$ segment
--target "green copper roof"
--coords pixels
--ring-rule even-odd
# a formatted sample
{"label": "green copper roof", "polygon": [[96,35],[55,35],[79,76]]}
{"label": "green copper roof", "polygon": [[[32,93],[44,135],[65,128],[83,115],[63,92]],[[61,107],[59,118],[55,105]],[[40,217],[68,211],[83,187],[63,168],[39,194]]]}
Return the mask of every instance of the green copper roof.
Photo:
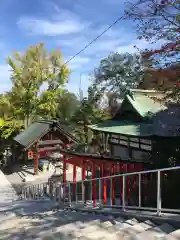
{"label": "green copper roof", "polygon": [[144,95],[133,95],[133,97],[132,97],[128,95],[127,94],[127,98],[130,103],[131,103],[134,108],[143,118],[148,117],[150,117],[160,111],[164,106],[163,107],[160,103],[156,102],[152,99]]}
{"label": "green copper roof", "polygon": [[34,143],[34,142],[47,132],[49,131],[49,123],[35,122],[34,122],[26,129],[14,138],[15,141],[17,142],[21,145],[25,147],[27,147]]}
{"label": "green copper roof", "polygon": [[164,109],[164,105],[162,105],[158,102],[149,97],[144,94],[140,93],[141,94],[135,93],[131,93],[133,94],[127,94],[124,99],[117,113],[114,117],[116,120],[116,115],[120,116],[123,113],[125,105],[130,104],[137,113],[143,118],[150,118],[163,109]]}
{"label": "green copper roof", "polygon": [[153,134],[153,127],[151,123],[137,122],[119,121],[115,121],[111,120],[113,121],[106,121],[102,123],[93,125],[89,125],[88,127],[93,130],[110,133],[126,135],[135,136],[140,136],[145,137],[152,136]]}
{"label": "green copper roof", "polygon": [[60,132],[68,138],[72,140],[73,142],[80,143],[80,142],[76,137],[71,134],[72,130],[72,128],[66,124],[58,121],[47,120],[42,120],[33,123],[26,129],[14,138],[14,140],[24,147],[25,149],[29,148],[32,144],[38,140],[43,136],[49,131],[51,130],[51,125],[54,124]]}
{"label": "green copper roof", "polygon": [[[153,100],[160,96],[158,92],[154,92],[148,91],[138,90],[133,91],[129,91],[125,97],[119,109],[116,114],[111,121],[106,121],[102,123],[94,125],[89,125],[88,127],[93,130],[110,133],[126,135],[147,137],[155,134],[154,131],[153,122],[159,112],[163,111],[166,108],[156,100]],[[129,119],[128,120],[128,115],[130,111],[132,114]],[[137,114],[141,117],[137,122]]]}

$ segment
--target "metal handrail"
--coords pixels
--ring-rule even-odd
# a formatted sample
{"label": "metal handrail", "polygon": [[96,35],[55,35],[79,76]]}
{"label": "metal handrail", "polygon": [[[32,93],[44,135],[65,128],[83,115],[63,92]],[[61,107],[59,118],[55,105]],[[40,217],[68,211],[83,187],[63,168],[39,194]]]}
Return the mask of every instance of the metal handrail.
{"label": "metal handrail", "polygon": [[[167,168],[152,170],[148,170],[136,172],[128,173],[118,174],[110,176],[101,177],[97,178],[87,179],[84,181],[90,181],[103,179],[107,179],[111,177],[111,178],[118,177],[129,176],[143,174],[150,173],[161,172],[165,171],[176,170],[180,169],[180,166],[175,167]],[[84,182],[82,179],[81,181],[77,181],[80,182]]]}
{"label": "metal handrail", "polygon": [[[79,195],[82,203],[84,200],[84,181],[89,182],[93,184],[94,182],[98,183],[98,188],[95,195],[98,194],[98,198],[94,200],[94,196],[91,200],[95,201],[99,201],[98,206],[103,207],[121,207],[123,211],[130,209],[143,210],[152,211],[156,211],[157,215],[161,215],[161,211],[168,212],[176,212],[180,213],[180,209],[168,209],[162,208],[161,204],[162,200],[161,191],[161,173],[165,171],[168,172],[168,171],[179,170],[180,166],[176,167],[173,167],[160,169],[143,171],[137,172],[118,174],[116,175],[97,178],[82,180],[75,183],[69,182],[65,184],[63,183],[51,182],[39,184],[34,184],[27,186],[23,187],[23,192],[25,199],[27,196],[29,191],[31,190],[33,191],[29,197],[31,198],[33,197],[37,199],[37,197],[41,198],[46,196],[43,191],[43,186],[49,187],[49,198],[55,197],[53,196],[57,194],[57,196],[55,196],[59,202],[60,196],[60,192],[56,192],[57,188],[62,186],[68,188],[66,194],[64,194],[64,198],[63,202],[69,205],[71,205],[73,201],[73,195],[75,198],[75,206],[79,200]],[[142,176],[148,173],[157,173],[156,183],[157,189],[156,199],[157,207],[143,207],[141,202],[143,198],[141,188],[142,180]],[[122,202],[118,205],[113,205],[112,200],[109,206],[107,205],[103,206],[102,201],[103,201],[102,196],[102,184],[104,179],[110,180],[110,196],[112,196],[112,179],[118,177],[122,179],[122,182],[120,194],[122,194]],[[131,176],[135,176],[139,178],[135,180],[138,187],[138,197],[137,195],[138,206],[128,206],[126,203],[126,191],[127,179]],[[75,186],[75,196],[74,193],[74,187],[72,190],[71,186]],[[78,183],[80,187],[80,194],[78,191]],[[41,194],[37,194],[40,188]],[[92,193],[92,185],[91,186],[91,195]],[[50,191],[50,186],[52,188]],[[95,203],[94,207],[97,204]]]}

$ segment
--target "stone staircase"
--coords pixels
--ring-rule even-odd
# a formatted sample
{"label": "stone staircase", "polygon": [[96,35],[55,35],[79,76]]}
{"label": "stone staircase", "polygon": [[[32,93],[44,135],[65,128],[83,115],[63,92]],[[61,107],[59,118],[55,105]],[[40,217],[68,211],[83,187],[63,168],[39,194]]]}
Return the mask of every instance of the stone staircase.
{"label": "stone staircase", "polygon": [[85,240],[90,240],[94,239],[99,240],[113,239],[114,240],[127,239],[132,240],[159,239],[176,240],[180,239],[180,229],[177,224],[174,225],[167,222],[160,222],[152,220],[143,220],[137,217],[131,217],[127,215],[124,215],[119,212],[119,216],[115,216],[109,212],[97,211],[97,212],[74,210],[69,208],[65,209],[57,207],[57,203],[49,200],[28,200],[24,201],[18,201],[6,204],[0,206],[0,240],[15,240],[42,239],[46,240],[55,239],[70,240],[74,239]]}

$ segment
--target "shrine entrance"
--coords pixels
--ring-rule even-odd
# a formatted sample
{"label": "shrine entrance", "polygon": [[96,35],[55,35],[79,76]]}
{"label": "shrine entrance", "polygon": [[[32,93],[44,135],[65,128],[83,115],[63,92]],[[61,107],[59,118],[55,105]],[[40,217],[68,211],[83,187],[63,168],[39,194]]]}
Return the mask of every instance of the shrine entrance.
{"label": "shrine entrance", "polygon": [[[38,175],[38,169],[39,159],[46,158],[51,154],[53,148],[62,148],[67,149],[72,147],[72,146],[80,143],[78,139],[71,134],[71,127],[65,124],[58,121],[43,120],[32,123],[24,132],[22,132],[14,138],[14,150],[15,148],[14,155],[21,156],[21,159],[16,159],[16,163],[20,162],[21,165],[26,164],[31,161],[34,161],[34,175]],[[37,152],[37,147],[41,148],[41,152]],[[59,151],[58,149],[58,154],[60,154]],[[50,150],[47,148],[50,147]]]}

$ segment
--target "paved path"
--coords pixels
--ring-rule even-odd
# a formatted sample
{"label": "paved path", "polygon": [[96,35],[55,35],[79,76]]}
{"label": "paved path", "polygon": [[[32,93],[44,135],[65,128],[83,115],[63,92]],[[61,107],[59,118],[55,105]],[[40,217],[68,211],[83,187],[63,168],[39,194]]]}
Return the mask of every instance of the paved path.
{"label": "paved path", "polygon": [[6,177],[0,169],[0,205],[4,203],[9,202],[16,199],[17,197],[16,193],[10,182],[8,181]]}
{"label": "paved path", "polygon": [[[0,222],[0,240],[19,239],[23,239],[30,240],[34,239],[38,240],[42,239],[43,240],[63,239],[70,240],[112,240],[110,239],[117,240],[123,239],[130,240],[145,240],[143,239],[153,240],[157,239],[176,240],[180,239],[180,231],[179,226],[174,226],[168,221],[157,222],[152,220],[148,220],[148,218],[141,219],[137,216],[131,217],[133,216],[123,215],[119,212],[116,216],[110,212],[109,213],[97,212],[94,214],[91,212],[83,211],[73,211],[69,209],[55,209],[53,201],[49,206],[49,202],[37,201],[21,201],[15,206],[9,207],[8,212],[9,211],[9,215],[4,216]],[[16,213],[10,215],[12,212]]]}

